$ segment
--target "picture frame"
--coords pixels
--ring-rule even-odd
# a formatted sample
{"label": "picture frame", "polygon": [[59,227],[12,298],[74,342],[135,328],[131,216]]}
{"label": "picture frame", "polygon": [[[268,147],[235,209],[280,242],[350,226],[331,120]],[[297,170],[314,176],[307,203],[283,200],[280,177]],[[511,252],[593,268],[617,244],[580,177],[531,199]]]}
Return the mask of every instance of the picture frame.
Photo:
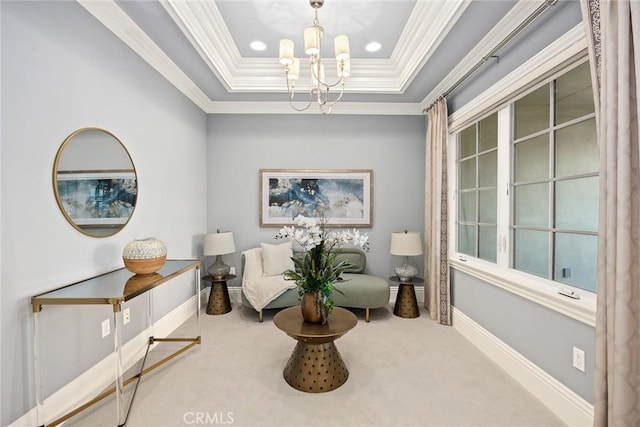
{"label": "picture frame", "polygon": [[371,227],[373,223],[373,170],[367,169],[260,169],[260,226],[264,227],[275,226],[295,225],[294,218],[300,215],[316,218],[324,217],[327,224],[336,227]]}
{"label": "picture frame", "polygon": [[102,170],[100,171],[59,171],[56,176],[57,193],[63,211],[75,224],[84,228],[98,227],[102,228],[119,227],[127,223],[135,207],[137,199],[137,186],[135,170]]}

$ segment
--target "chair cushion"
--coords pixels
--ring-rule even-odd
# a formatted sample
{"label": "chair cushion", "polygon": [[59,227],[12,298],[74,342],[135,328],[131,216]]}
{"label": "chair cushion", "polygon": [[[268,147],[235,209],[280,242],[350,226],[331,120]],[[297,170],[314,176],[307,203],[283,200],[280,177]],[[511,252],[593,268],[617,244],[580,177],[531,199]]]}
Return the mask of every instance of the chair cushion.
{"label": "chair cushion", "polygon": [[366,256],[364,251],[358,248],[354,247],[345,247],[336,250],[336,261],[340,262],[341,261],[345,260],[353,266],[345,270],[345,273],[363,273],[365,269],[366,265]]}

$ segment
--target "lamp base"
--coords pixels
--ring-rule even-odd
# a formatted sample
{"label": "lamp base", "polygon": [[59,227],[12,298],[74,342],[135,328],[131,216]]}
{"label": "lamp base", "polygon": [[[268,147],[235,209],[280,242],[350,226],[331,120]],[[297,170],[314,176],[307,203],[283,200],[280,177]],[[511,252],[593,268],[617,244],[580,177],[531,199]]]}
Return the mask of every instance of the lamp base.
{"label": "lamp base", "polygon": [[230,266],[226,264],[222,261],[221,255],[217,255],[215,261],[207,270],[208,274],[216,279],[222,279],[229,274],[230,270]]}
{"label": "lamp base", "polygon": [[394,271],[396,275],[402,283],[411,283],[413,279],[417,274],[417,268],[409,263],[403,263],[403,264],[395,268]]}

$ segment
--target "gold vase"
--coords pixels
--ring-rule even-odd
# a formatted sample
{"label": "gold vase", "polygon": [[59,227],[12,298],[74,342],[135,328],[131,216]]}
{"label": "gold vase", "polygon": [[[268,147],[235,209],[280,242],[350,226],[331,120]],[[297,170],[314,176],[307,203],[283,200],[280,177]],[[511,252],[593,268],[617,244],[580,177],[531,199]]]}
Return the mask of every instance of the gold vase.
{"label": "gold vase", "polygon": [[301,306],[302,315],[305,322],[323,324],[327,322],[327,312],[326,308],[322,302],[321,296],[319,292],[309,292],[302,295]]}

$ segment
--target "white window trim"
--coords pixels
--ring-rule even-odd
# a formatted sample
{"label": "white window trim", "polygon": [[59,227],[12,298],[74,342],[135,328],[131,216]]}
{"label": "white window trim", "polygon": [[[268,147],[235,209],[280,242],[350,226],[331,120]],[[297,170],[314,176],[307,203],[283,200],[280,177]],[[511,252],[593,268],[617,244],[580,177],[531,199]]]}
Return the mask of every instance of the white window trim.
{"label": "white window trim", "polygon": [[[462,254],[456,251],[456,232],[457,204],[456,198],[457,180],[457,173],[449,173],[449,250],[451,267],[595,328],[596,294],[510,268],[510,218],[503,218],[510,210],[510,174],[508,168],[498,168],[498,213],[497,260],[496,264]],[[448,157],[450,171],[457,171],[457,152],[456,133],[472,123],[502,106],[498,113],[498,121],[508,120],[511,113],[510,101],[528,91],[539,83],[552,77],[573,63],[582,62],[587,54],[586,50],[587,46],[583,25],[579,24],[553,43],[454,113],[449,116]],[[502,130],[507,135],[499,135],[498,163],[499,164],[511,164],[511,148],[509,130],[503,126]],[[571,289],[579,294],[580,299],[573,299],[559,294],[559,290]]]}
{"label": "white window trim", "polygon": [[478,120],[480,116],[495,110],[500,106],[506,104],[509,100],[517,97],[532,87],[556,74],[569,64],[587,56],[587,42],[584,30],[584,25],[580,23],[516,69],[469,102],[450,115],[448,120],[449,132],[455,133]]}

